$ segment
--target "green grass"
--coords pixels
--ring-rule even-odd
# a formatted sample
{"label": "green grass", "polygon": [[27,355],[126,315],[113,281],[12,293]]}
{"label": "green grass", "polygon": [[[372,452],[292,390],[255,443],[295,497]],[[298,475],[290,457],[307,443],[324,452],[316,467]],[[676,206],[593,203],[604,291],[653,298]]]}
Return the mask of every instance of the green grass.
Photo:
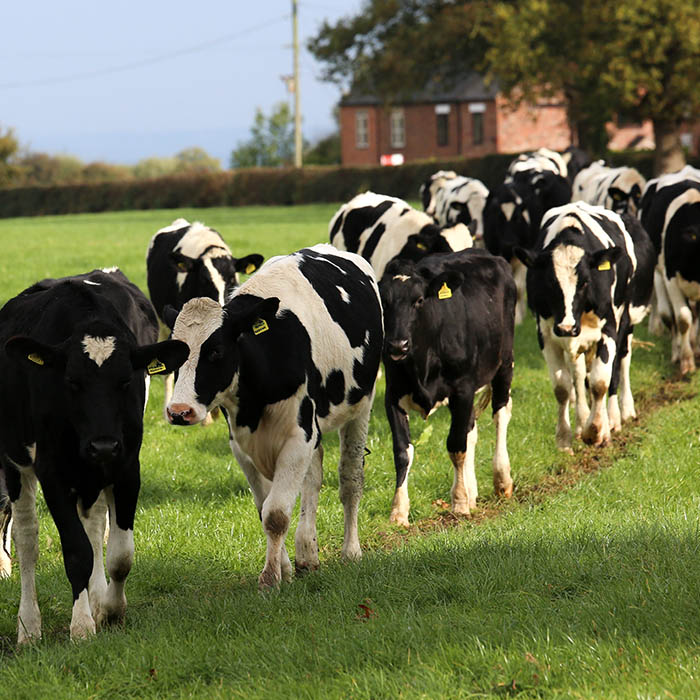
{"label": "green grass", "polygon": [[[370,429],[365,492],[360,511],[360,533],[366,557],[357,566],[341,563],[342,513],[337,494],[337,436],[327,435],[324,479],[318,521],[322,568],[270,595],[257,593],[257,577],[264,562],[265,540],[247,485],[229,450],[224,423],[187,430],[169,427],[162,420],[162,382],[152,382],[142,453],[142,489],[136,523],[136,561],[127,585],[129,605],[125,624],[76,645],[68,641],[71,600],[55,529],[41,501],[40,558],[37,581],[45,638],[31,648],[15,649],[19,571],[0,583],[0,698],[251,698],[687,698],[700,697],[700,626],[699,477],[700,410],[697,379],[672,384],[672,397],[651,413],[655,391],[672,376],[667,338],[650,338],[654,347],[634,349],[633,388],[646,399],[644,413],[611,448],[595,451],[578,445],[572,458],[554,448],[555,404],[530,317],[516,332],[516,359],[509,447],[517,494],[510,503],[497,503],[491,486],[492,426],[488,414],[481,417],[476,463],[481,497],[475,518],[454,524],[438,501],[448,500],[453,471],[444,447],[449,412],[443,408],[427,422],[412,418],[413,439],[419,442],[409,485],[412,526],[407,534],[387,523],[394,482],[390,433],[383,411],[383,381],[379,387]],[[138,212],[0,221],[0,300],[4,301],[41,277],[76,273],[117,263],[133,281],[145,288],[145,253],[151,234],[177,216],[200,219],[220,230],[235,252],[284,253],[325,239],[334,206]],[[577,477],[580,464],[606,467]]]}

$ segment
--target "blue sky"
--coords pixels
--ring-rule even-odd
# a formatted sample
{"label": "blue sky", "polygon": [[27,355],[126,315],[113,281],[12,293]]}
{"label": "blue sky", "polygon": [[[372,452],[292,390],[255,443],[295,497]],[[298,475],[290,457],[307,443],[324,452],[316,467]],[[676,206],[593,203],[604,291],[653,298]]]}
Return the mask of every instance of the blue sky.
{"label": "blue sky", "polygon": [[[34,151],[73,154],[86,161],[101,160],[118,163],[133,163],[148,156],[170,156],[188,146],[201,146],[228,166],[230,153],[239,141],[247,139],[257,106],[267,114],[277,102],[291,99],[280,76],[292,73],[291,0],[276,0],[260,3],[237,0],[148,0],[111,3],[64,0],[54,3],[12,2],[3,7],[3,40],[0,44],[0,126],[13,128],[22,145]],[[360,11],[362,0],[298,0],[301,91],[304,137],[313,142],[333,131],[332,109],[340,97],[339,87],[318,81],[321,69],[304,47],[306,38],[316,33],[324,17],[331,21]]]}

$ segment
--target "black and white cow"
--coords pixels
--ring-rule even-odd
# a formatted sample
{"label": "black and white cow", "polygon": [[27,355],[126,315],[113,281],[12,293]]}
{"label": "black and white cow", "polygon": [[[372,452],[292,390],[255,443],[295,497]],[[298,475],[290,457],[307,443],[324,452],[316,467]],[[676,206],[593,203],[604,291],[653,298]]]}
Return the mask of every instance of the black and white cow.
{"label": "black and white cow", "polygon": [[[544,216],[540,238],[533,250],[517,249],[516,253],[528,267],[527,278],[528,303],[536,317],[539,341],[548,367],[551,381],[559,407],[556,442],[560,449],[571,451],[572,435],[569,417],[569,405],[573,387],[576,407],[576,436],[593,445],[604,445],[609,442],[611,430],[619,430],[622,422],[636,417],[629,376],[633,328],[647,313],[653,284],[654,252],[649,237],[636,219],[626,214],[621,216],[602,207],[576,202],[549,210]],[[587,398],[587,383],[591,393],[592,407],[589,412]],[[618,404],[618,386],[622,398]]]}
{"label": "black and white cow", "polygon": [[566,179],[568,175],[567,159],[558,152],[543,147],[533,151],[521,154],[514,159],[508,166],[506,180],[510,177],[522,172],[551,172],[560,176]]}
{"label": "black and white cow", "polygon": [[604,161],[598,160],[580,171],[573,181],[572,190],[572,201],[581,200],[590,204],[602,206],[619,214],[626,213],[636,216],[646,182],[645,178],[634,168],[625,166],[615,168],[605,165]]}
{"label": "black and white cow", "polygon": [[525,313],[525,283],[526,269],[513,252],[516,247],[531,248],[537,239],[543,214],[549,209],[569,202],[571,197],[571,188],[565,177],[546,169],[541,171],[530,170],[517,172],[507,177],[505,182],[490,191],[483,213],[485,246],[492,254],[502,256],[510,263],[518,295],[515,319],[516,325],[523,320]]}
{"label": "black and white cow", "polygon": [[461,222],[467,226],[474,221],[472,228],[475,245],[483,244],[483,209],[489,192],[487,187],[478,179],[459,175],[453,171],[445,171],[441,170],[433,174],[420,186],[419,193],[424,212],[433,218],[440,227],[449,227]]}
{"label": "black and white cow", "polygon": [[506,441],[507,428],[511,415],[510,389],[513,371],[513,345],[516,290],[507,262],[485,251],[473,249],[455,253],[429,256],[416,263],[405,260],[392,261],[379,284],[385,316],[386,334],[383,357],[386,375],[385,407],[392,433],[396,480],[396,488],[390,520],[408,527],[409,503],[407,477],[415,455],[409,432],[408,411],[414,409],[426,418],[439,406],[447,401],[451,415],[451,424],[447,438],[447,449],[454,468],[454,480],[451,492],[452,508],[456,514],[468,514],[476,504],[477,487],[474,469],[474,453],[477,437],[475,394],[481,387],[490,386],[497,435],[493,463],[493,475],[495,492],[510,498],[513,487]]}
{"label": "black and white cow", "polygon": [[[155,344],[158,333],[157,319],[149,300],[116,269],[66,278],[42,280],[7,302],[0,312],[0,395],[7,398],[0,426],[0,457],[12,508],[13,534],[21,572],[21,597],[18,616],[18,641],[22,643],[41,637],[41,621],[35,586],[35,570],[38,553],[38,525],[35,503],[38,481],[61,540],[65,569],[74,594],[70,634],[73,639],[88,636],[103,622],[122,619],[126,611],[125,580],[131,568],[134,550],[133,527],[140,481],[139,460],[148,375],[174,370],[187,358],[187,347],[178,340]],[[103,563],[103,542],[107,509],[110,523],[106,562],[111,581],[107,585]]]}
{"label": "black and white cow", "polygon": [[430,216],[413,208],[403,200],[389,196],[368,191],[359,195],[340,207],[329,223],[329,240],[336,248],[359,254],[370,262],[379,280],[388,262],[395,258],[417,260],[431,253],[456,251],[473,246],[473,241],[470,229],[461,222],[446,228],[439,228]]}
{"label": "black and white cow", "polygon": [[672,330],[672,362],[679,362],[681,374],[686,374],[695,371],[695,353],[697,346],[697,303],[700,299],[700,170],[687,166],[679,172],[665,175],[649,181],[643,195],[640,213],[640,220],[652,239],[658,258],[654,279],[655,313]]}
{"label": "black and white cow", "polygon": [[254,276],[237,288],[224,308],[205,297],[187,302],[174,322],[173,337],[187,343],[191,353],[178,375],[168,413],[172,424],[191,425],[200,422],[213,407],[222,406],[229,424],[231,448],[250,485],[267,537],[267,558],[258,583],[265,589],[291,578],[292,569],[284,544],[297,495],[301,492],[301,515],[295,538],[297,569],[317,569],[319,562],[316,529],[316,512],[322,477],[322,433],[338,429],[340,436],[339,490],[345,516],[344,557],[355,560],[362,556],[357,531],[358,506],[363,487],[363,458],[369,417],[383,342],[382,310],[374,274],[369,264],[359,256],[322,244],[267,261]]}
{"label": "black and white cow", "polygon": [[[250,254],[238,259],[234,257],[230,249],[218,232],[200,222],[191,223],[181,217],[159,231],[151,238],[147,254],[147,284],[151,300],[161,323],[166,305],[179,311],[187,300],[198,297],[208,297],[223,305],[239,282],[239,273],[251,274],[262,264],[263,256],[259,254]],[[173,375],[169,373],[165,378],[165,407],[172,393]],[[166,339],[171,331],[162,322],[160,336],[161,341]]]}

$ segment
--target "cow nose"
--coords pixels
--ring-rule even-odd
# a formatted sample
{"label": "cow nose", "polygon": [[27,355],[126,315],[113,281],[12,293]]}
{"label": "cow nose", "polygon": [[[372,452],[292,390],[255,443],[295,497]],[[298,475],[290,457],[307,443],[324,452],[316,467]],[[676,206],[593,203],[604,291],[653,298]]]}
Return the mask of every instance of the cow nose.
{"label": "cow nose", "polygon": [[194,417],[194,410],[189,405],[183,404],[172,404],[167,409],[168,416],[171,423],[177,425],[190,425]]}
{"label": "cow nose", "polygon": [[120,442],[112,438],[99,438],[90,441],[87,446],[86,452],[89,459],[94,462],[107,463],[113,461],[119,456],[121,448]]}
{"label": "cow nose", "polygon": [[406,357],[408,353],[410,345],[408,339],[395,340],[387,341],[387,347],[388,353],[392,359],[402,359]]}
{"label": "cow nose", "polygon": [[572,337],[578,334],[577,333],[576,324],[567,324],[561,323],[556,326],[555,331],[556,334],[561,337]]}

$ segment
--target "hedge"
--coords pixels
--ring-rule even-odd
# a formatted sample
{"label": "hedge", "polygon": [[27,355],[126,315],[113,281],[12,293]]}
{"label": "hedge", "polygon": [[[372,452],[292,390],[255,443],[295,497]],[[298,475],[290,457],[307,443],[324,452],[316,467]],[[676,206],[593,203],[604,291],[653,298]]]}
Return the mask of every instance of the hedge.
{"label": "hedge", "polygon": [[[425,161],[392,167],[365,167],[311,166],[300,169],[289,168],[249,169],[207,174],[172,176],[154,179],[70,185],[19,187],[0,189],[0,218],[10,217],[126,210],[253,205],[289,205],[318,202],[342,202],[367,189],[407,199],[417,199],[419,185],[437,169],[449,169],[482,180],[490,189],[502,181],[512,154],[492,154],[479,159],[443,161]],[[653,154],[645,152],[623,154],[611,154],[609,161],[616,166],[625,163],[635,166],[648,178],[653,168]]]}

